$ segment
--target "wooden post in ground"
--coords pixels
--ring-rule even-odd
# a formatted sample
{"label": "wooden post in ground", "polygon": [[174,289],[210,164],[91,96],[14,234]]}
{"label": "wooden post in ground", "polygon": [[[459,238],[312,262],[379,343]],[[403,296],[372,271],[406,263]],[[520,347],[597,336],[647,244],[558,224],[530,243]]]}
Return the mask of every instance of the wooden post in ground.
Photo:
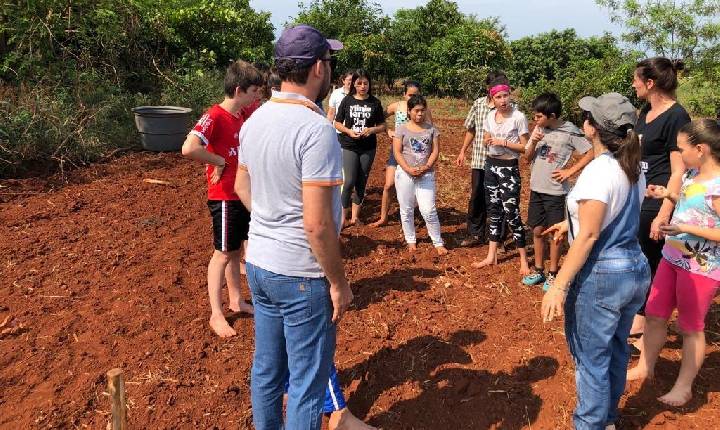
{"label": "wooden post in ground", "polygon": [[113,430],[127,430],[127,422],[126,405],[125,390],[123,373],[122,369],[116,368],[107,372],[108,392],[110,396],[112,407],[111,411],[112,415],[111,428]]}

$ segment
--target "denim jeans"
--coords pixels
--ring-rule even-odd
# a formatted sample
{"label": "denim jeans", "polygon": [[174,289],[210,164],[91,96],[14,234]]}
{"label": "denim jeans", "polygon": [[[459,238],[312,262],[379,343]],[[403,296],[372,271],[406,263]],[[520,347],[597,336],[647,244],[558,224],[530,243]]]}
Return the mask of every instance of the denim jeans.
{"label": "denim jeans", "polygon": [[419,177],[412,177],[399,166],[395,174],[395,184],[402,227],[406,242],[410,244],[416,244],[416,233],[414,219],[415,202],[417,202],[419,210],[425,221],[429,236],[436,247],[443,246],[440,224],[435,202],[436,194],[435,171],[430,171]]}
{"label": "denim jeans", "polygon": [[646,257],[638,251],[613,250],[610,254],[603,254],[597,259],[587,261],[577,276],[568,294],[565,306],[565,332],[570,351],[575,361],[576,371],[577,406],[573,417],[576,430],[604,430],[606,425],[614,423],[618,417],[617,405],[625,389],[629,350],[627,341],[634,316],[643,303],[650,284],[650,270]]}
{"label": "denim jeans", "polygon": [[[258,430],[313,430],[321,428],[324,399],[331,367],[334,360],[336,328],[332,321],[332,305],[329,293],[329,286],[325,278],[306,278],[286,276],[273,273],[247,263],[247,277],[255,309],[255,350],[251,374],[251,396],[254,426]],[[289,380],[286,421],[283,426],[283,396],[286,380]]]}

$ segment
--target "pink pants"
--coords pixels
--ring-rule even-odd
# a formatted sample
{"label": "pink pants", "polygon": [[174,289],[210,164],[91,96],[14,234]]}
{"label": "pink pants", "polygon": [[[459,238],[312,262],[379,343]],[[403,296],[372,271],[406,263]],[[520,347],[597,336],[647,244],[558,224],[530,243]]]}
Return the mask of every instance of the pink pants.
{"label": "pink pants", "polygon": [[672,264],[663,258],[659,265],[654,278],[645,311],[646,316],[656,317],[668,320],[674,309],[678,308],[678,325],[684,332],[699,332],[704,330],[705,324],[704,320],[717,290],[720,282],[705,276],[690,272]]}

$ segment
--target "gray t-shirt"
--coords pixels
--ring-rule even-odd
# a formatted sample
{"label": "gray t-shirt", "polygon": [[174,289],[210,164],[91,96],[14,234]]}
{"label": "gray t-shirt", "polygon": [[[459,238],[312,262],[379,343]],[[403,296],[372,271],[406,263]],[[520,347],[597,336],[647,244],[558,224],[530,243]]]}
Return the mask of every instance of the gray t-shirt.
{"label": "gray t-shirt", "polygon": [[[496,122],[496,109],[490,110],[483,125],[484,133],[488,133],[496,138],[506,140],[512,143],[520,143],[520,136],[528,133],[528,123],[523,113],[513,106],[513,110],[510,116],[500,123]],[[488,156],[498,158],[508,158],[517,159],[520,157],[520,153],[504,146],[492,145],[488,147]]]}
{"label": "gray t-shirt", "polygon": [[395,130],[395,137],[401,140],[402,144],[402,155],[407,164],[413,167],[425,166],[433,150],[433,140],[439,136],[439,132],[435,127],[431,126],[419,132],[408,129],[407,124],[403,124]]}
{"label": "gray t-shirt", "polygon": [[583,154],[592,149],[592,145],[575,125],[570,122],[565,122],[555,129],[545,128],[540,129],[544,134],[544,138],[536,144],[535,154],[532,163],[530,186],[532,191],[553,195],[564,195],[568,193],[570,188],[568,181],[561,183],[552,179],[552,172],[565,167],[575,152]]}
{"label": "gray t-shirt", "polygon": [[340,186],[342,182],[342,152],[334,128],[326,118],[311,108],[314,103],[303,96],[291,93],[273,92],[273,98],[280,101],[267,101],[243,124],[240,134],[239,168],[247,170],[250,175],[252,200],[248,247],[246,261],[263,269],[280,275],[317,278],[324,274],[312,251],[304,229],[302,189],[304,185],[324,186],[333,187],[332,209],[338,234],[341,227],[341,213]]}

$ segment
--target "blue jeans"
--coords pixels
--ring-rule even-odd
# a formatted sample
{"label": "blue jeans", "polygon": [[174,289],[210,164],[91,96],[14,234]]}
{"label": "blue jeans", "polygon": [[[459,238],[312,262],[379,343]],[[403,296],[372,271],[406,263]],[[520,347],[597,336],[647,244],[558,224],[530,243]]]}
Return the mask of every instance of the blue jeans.
{"label": "blue jeans", "polygon": [[[329,293],[329,286],[325,278],[311,278],[284,276],[267,271],[247,263],[247,277],[255,309],[255,350],[251,375],[251,396],[254,426],[258,430],[312,430],[321,428],[324,399],[335,350],[336,328],[332,321],[332,305]],[[283,396],[286,380],[289,380],[286,420],[284,426],[282,412]]]}
{"label": "blue jeans", "polygon": [[588,260],[578,274],[568,294],[565,306],[565,332],[570,351],[575,361],[576,373],[577,406],[573,417],[576,430],[604,430],[606,425],[615,423],[618,417],[617,405],[625,389],[629,350],[627,341],[634,316],[643,303],[650,284],[650,269],[646,258],[640,252],[614,251],[609,255],[605,254],[594,260]]}

